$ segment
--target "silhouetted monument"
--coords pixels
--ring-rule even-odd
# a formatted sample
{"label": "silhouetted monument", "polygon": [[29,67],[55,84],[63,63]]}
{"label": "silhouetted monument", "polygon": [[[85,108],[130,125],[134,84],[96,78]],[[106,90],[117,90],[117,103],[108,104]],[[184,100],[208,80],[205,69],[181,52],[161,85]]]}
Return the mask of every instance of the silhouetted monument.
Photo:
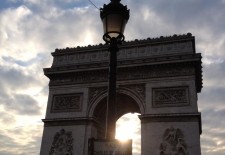
{"label": "silhouetted monument", "polygon": [[[117,119],[129,112],[135,112],[140,113],[141,127],[141,155],[200,155],[201,114],[198,112],[197,99],[197,93],[201,93],[202,85],[201,54],[195,52],[195,38],[189,33],[186,35],[176,35],[169,37],[164,37],[126,42],[121,45],[118,53],[117,92]],[[45,68],[44,73],[50,79],[49,88],[49,93],[46,117],[43,121],[44,123],[44,129],[40,155],[88,155],[88,142],[89,138],[95,138],[100,139],[104,138],[105,127],[108,77],[108,62],[109,54],[107,50],[107,45],[101,45],[61,49],[56,49],[52,55],[54,58],[51,68]]]}

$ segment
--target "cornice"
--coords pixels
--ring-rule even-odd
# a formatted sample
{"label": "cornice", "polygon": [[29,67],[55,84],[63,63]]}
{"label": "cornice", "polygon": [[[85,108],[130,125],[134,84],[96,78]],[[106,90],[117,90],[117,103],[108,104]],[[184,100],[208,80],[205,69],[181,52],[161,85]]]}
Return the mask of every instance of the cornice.
{"label": "cornice", "polygon": [[60,126],[58,125],[64,126],[79,125],[84,125],[93,123],[98,126],[99,124],[100,126],[100,122],[97,121],[96,118],[92,118],[83,117],[79,118],[58,118],[46,119],[42,119],[43,123],[44,121],[45,126]]}
{"label": "cornice", "polygon": [[[143,59],[125,60],[118,60],[117,64],[118,66],[118,68],[131,67],[139,66],[156,65],[167,64],[172,63],[176,63],[195,62],[199,62],[201,65],[201,58],[202,58],[200,53],[198,53],[196,54],[176,55],[171,56],[155,57],[151,57]],[[82,64],[63,66],[57,66],[49,68],[44,68],[44,72],[46,76],[50,74],[57,74],[69,72],[76,72],[85,71],[96,70],[107,69],[108,67],[108,61],[106,61],[104,62],[95,63],[89,64]]]}
{"label": "cornice", "polygon": [[[138,39],[137,39],[130,41],[124,41],[122,45],[120,45],[120,48],[136,46],[140,46],[144,44],[144,45],[149,44],[160,44],[172,42],[180,42],[188,40],[192,40],[194,44],[194,35],[193,37],[191,33],[186,33],[188,34],[179,35],[175,34],[171,36],[162,36],[154,38]],[[69,53],[91,51],[95,51],[100,49],[103,50],[107,50],[108,46],[109,45],[105,44],[99,43],[101,44],[95,45],[80,46],[69,48],[70,47],[59,49],[58,48],[52,53],[53,57],[55,55],[66,53]]]}

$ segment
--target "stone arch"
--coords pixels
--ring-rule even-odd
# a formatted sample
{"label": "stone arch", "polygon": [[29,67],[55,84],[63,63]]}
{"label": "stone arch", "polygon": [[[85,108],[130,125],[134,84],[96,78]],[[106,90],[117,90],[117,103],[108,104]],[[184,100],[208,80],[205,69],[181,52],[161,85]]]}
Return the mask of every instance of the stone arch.
{"label": "stone arch", "polygon": [[139,108],[139,112],[140,114],[144,114],[145,110],[145,89],[144,89],[140,91],[137,90],[137,89],[140,89],[136,87],[136,89],[136,90],[134,89],[130,89],[127,87],[123,87],[118,89],[118,94],[122,94],[127,95],[127,96],[132,98],[135,101]]}
{"label": "stone arch", "polygon": [[[144,108],[143,104],[137,94],[134,94],[125,89],[119,89],[117,92],[117,109],[116,120],[117,120],[122,116],[127,113],[131,112],[132,113],[138,113],[143,114],[144,112]],[[100,96],[96,100],[92,105],[89,111],[89,117],[91,117],[95,118],[99,125],[98,124],[97,131],[97,137],[100,138],[104,138],[105,132],[106,115],[107,99],[107,92],[106,92]]]}
{"label": "stone arch", "polygon": [[[130,112],[137,112],[141,114],[144,114],[145,110],[145,90],[141,91],[137,91],[137,86],[136,89],[130,89],[127,87],[121,87],[117,89],[117,103],[121,103],[120,102],[125,100],[126,97],[127,99],[127,101],[125,102],[131,101],[133,105],[134,104],[136,105],[138,110],[134,111],[127,111]],[[105,106],[99,105],[107,102],[107,90],[106,86],[104,89],[103,87],[96,90],[96,88],[92,94],[96,94],[94,95],[90,95],[93,97],[90,97],[89,102],[89,107],[88,114],[86,114],[90,117],[95,117],[93,113],[97,110],[95,109],[100,109],[104,107]]]}
{"label": "stone arch", "polygon": [[[137,113],[144,114],[145,110],[145,85],[143,84],[136,84],[134,85],[120,85],[117,89],[117,111],[116,118],[117,120],[122,116],[127,113],[131,112],[132,113]],[[107,98],[108,92],[107,87],[94,87],[89,89],[89,107],[88,114],[87,112],[88,117],[94,118],[98,123],[99,124],[97,128],[97,137],[100,138],[104,138],[105,130],[106,116]]]}

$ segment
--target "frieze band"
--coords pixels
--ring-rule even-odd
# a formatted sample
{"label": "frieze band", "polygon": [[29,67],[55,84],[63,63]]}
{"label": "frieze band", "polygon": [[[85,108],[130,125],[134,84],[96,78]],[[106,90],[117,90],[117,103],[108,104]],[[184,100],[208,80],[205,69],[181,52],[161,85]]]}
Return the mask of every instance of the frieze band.
{"label": "frieze band", "polygon": [[[148,66],[141,66],[128,68],[124,68],[118,69],[118,75],[117,77],[118,81],[125,80],[146,79],[153,78],[168,77],[179,76],[194,75],[195,73],[195,68],[192,67],[192,65],[183,65],[179,64],[181,65],[167,65],[167,67],[163,66],[154,67]],[[58,76],[51,79],[50,84],[51,85],[79,84],[86,83],[100,82],[104,82],[108,81],[108,70],[106,69],[104,70],[98,70],[81,72],[77,72],[72,74],[68,74],[64,76]]]}
{"label": "frieze band", "polygon": [[[167,43],[160,45],[148,45],[136,47],[121,48],[121,49],[118,53],[118,60],[124,60],[133,58],[137,59],[138,58],[153,56],[166,54],[170,54],[179,53],[182,51],[182,53],[194,53],[193,48],[192,42],[190,41],[185,41],[187,42],[173,43]],[[91,63],[99,61],[100,62],[104,61],[108,61],[109,57],[108,51],[106,50],[99,50],[97,51],[78,52],[74,52],[74,54],[63,54],[54,56],[54,59],[53,66],[67,65],[76,64],[87,63]]]}

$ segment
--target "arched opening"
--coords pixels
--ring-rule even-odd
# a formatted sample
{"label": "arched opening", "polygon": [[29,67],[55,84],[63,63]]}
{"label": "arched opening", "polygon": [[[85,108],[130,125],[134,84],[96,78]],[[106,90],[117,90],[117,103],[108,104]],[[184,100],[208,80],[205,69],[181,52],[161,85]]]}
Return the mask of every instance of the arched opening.
{"label": "arched opening", "polygon": [[[117,119],[116,126],[117,124],[116,131],[116,138],[119,139],[123,140],[128,139],[132,139],[133,143],[133,153],[138,154],[140,154],[140,144],[141,140],[140,127],[141,127],[140,122],[138,116],[141,112],[139,105],[133,98],[127,95],[122,93],[118,93],[117,96],[117,113],[116,115]],[[104,138],[105,133],[106,113],[107,97],[105,97],[99,102],[95,108],[93,115],[100,124],[99,128],[98,129],[98,134],[97,138]]]}
{"label": "arched opening", "polygon": [[127,139],[132,139],[132,150],[133,154],[137,155],[141,153],[141,125],[140,120],[138,117],[139,113],[127,113],[118,119],[116,123],[116,139],[118,139],[122,141],[129,140]]}

